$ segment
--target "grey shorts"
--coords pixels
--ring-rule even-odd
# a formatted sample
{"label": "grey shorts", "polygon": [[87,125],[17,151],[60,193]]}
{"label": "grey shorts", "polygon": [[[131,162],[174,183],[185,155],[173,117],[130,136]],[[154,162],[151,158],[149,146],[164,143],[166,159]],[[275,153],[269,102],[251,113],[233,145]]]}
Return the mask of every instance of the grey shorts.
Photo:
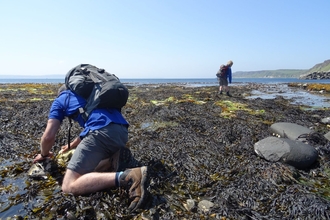
{"label": "grey shorts", "polygon": [[222,86],[228,86],[228,82],[227,78],[219,78],[219,85]]}
{"label": "grey shorts", "polygon": [[116,151],[125,146],[128,140],[128,129],[126,125],[123,125],[111,123],[109,125],[101,129],[89,132],[83,139],[77,147],[73,155],[68,164],[67,168],[78,173],[82,175],[93,171],[100,161],[113,155]]}

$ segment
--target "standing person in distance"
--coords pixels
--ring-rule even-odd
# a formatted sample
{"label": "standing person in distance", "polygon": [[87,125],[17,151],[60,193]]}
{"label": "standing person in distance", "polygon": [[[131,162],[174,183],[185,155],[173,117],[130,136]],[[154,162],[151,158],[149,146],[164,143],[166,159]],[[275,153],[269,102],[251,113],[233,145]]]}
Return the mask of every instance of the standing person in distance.
{"label": "standing person in distance", "polygon": [[231,83],[232,81],[232,73],[231,68],[233,64],[233,61],[229,60],[226,65],[221,65],[219,70],[218,71],[216,75],[218,79],[219,83],[219,94],[222,94],[224,90],[225,93],[226,91],[227,96],[232,96],[229,92],[229,88],[228,83]]}

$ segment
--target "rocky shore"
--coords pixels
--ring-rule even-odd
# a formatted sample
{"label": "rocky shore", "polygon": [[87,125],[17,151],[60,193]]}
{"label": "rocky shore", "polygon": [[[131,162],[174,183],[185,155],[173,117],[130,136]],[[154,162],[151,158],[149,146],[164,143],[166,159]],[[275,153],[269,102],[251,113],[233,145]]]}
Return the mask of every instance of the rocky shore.
{"label": "rocky shore", "polygon": [[[329,109],[305,110],[304,106],[291,104],[290,100],[282,98],[281,94],[272,99],[246,99],[252,90],[260,88],[260,84],[239,85],[231,87],[232,97],[217,94],[217,87],[188,87],[180,85],[163,85],[129,86],[130,97],[122,112],[130,124],[128,145],[135,157],[141,164],[149,166],[150,173],[148,190],[150,194],[144,208],[136,213],[127,213],[128,201],[124,191],[111,189],[85,196],[75,196],[62,193],[60,187],[65,167],[58,165],[53,168],[46,179],[39,180],[28,178],[27,171],[31,168],[33,156],[39,152],[39,141],[46,124],[49,109],[60,85],[54,84],[0,84],[0,214],[0,219],[150,219],[330,219],[330,145],[328,140],[323,138],[329,131],[329,125],[326,119],[330,117]],[[268,161],[258,155],[254,148],[257,143],[273,135],[272,125],[281,122],[296,124],[312,131],[314,135],[306,136],[308,143],[317,153],[317,160],[306,169],[299,169],[282,161]],[[62,145],[67,143],[67,133],[68,121],[64,120],[53,149],[56,154]],[[75,123],[70,133],[72,137],[80,133],[80,129]]]}
{"label": "rocky shore", "polygon": [[330,71],[324,72],[326,71],[322,71],[320,72],[315,72],[309,73],[305,75],[300,76],[299,78],[302,79],[319,80],[326,79],[330,79]]}

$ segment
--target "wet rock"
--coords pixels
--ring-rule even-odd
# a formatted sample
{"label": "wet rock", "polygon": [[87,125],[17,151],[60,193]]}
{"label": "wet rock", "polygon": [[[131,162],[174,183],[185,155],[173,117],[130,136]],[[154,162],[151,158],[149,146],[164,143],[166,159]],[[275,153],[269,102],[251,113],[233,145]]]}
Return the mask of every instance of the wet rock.
{"label": "wet rock", "polygon": [[206,212],[210,211],[210,210],[214,205],[215,204],[207,200],[203,200],[198,203],[198,207],[201,211]]}
{"label": "wet rock", "polygon": [[302,79],[311,79],[316,80],[325,79],[329,79],[330,77],[330,71],[313,71],[315,72],[308,73],[300,76],[299,78]]}
{"label": "wet rock", "polygon": [[29,177],[39,179],[39,178],[42,179],[47,179],[48,172],[47,174],[47,172],[42,164],[37,162],[38,163],[34,163],[28,171],[28,173]]}
{"label": "wet rock", "polygon": [[78,219],[73,212],[68,211],[66,214],[66,218],[70,220],[77,220]]}
{"label": "wet rock", "polygon": [[27,171],[29,177],[37,179],[46,179],[49,177],[47,177],[53,169],[56,169],[56,166],[54,162],[50,158],[46,158],[45,160],[32,164],[31,168]]}
{"label": "wet rock", "polygon": [[287,138],[293,140],[297,140],[299,137],[300,136],[304,134],[308,134],[312,132],[312,130],[303,126],[294,123],[282,122],[278,122],[280,123],[275,123],[270,126],[270,131],[276,134],[280,135],[280,137]]}
{"label": "wet rock", "polygon": [[328,140],[330,141],[330,132],[329,132],[325,134],[324,137]]}
{"label": "wet rock", "polygon": [[326,118],[321,119],[321,123],[326,124],[330,124],[330,117],[326,117]]}
{"label": "wet rock", "polygon": [[183,205],[186,209],[187,211],[191,211],[195,206],[195,201],[192,199],[188,199]]}
{"label": "wet rock", "polygon": [[309,167],[317,160],[318,154],[314,147],[299,141],[295,141],[285,138],[269,137],[255,143],[254,147],[254,151],[261,157],[271,162],[282,162],[293,166],[299,169],[305,169]]}

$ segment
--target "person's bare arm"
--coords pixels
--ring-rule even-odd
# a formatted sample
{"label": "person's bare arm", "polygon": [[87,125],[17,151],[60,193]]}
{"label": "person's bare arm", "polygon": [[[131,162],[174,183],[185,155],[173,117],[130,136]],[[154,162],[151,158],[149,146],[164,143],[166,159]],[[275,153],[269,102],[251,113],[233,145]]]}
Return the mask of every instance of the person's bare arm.
{"label": "person's bare arm", "polygon": [[71,149],[76,148],[81,141],[80,137],[78,137],[74,139],[70,144],[70,149],[68,148],[68,144],[61,147],[61,152],[65,152]]}
{"label": "person's bare arm", "polygon": [[47,157],[52,157],[53,155],[53,153],[51,151],[52,146],[54,145],[56,134],[60,127],[60,121],[56,119],[49,119],[45,130],[41,138],[40,145],[40,149],[41,153],[37,155],[34,159],[34,162],[40,161],[45,159]]}

